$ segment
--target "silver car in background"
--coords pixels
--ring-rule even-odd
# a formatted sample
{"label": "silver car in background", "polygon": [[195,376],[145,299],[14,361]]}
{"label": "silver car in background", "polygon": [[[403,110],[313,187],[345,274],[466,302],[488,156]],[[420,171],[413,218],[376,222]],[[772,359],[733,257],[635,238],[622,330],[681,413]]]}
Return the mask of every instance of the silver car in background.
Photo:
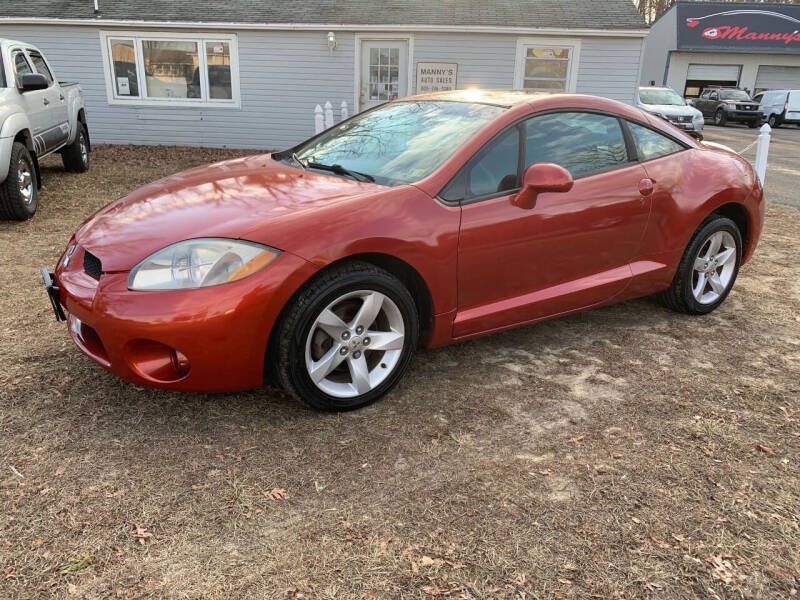
{"label": "silver car in background", "polygon": [[640,108],[663,118],[699,140],[703,139],[704,118],[701,112],[692,106],[672,88],[658,87],[640,87],[637,94],[636,105]]}

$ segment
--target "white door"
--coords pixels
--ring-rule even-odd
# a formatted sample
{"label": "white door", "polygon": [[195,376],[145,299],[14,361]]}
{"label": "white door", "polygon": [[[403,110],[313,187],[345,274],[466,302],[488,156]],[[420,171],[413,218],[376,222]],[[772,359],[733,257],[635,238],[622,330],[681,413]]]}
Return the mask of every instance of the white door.
{"label": "white door", "polygon": [[385,102],[408,95],[408,41],[388,40],[370,40],[362,42],[359,105],[361,111]]}
{"label": "white door", "polygon": [[775,66],[761,65],[758,70],[755,86],[755,89],[762,90],[767,90],[774,89],[778,90],[785,89],[796,89],[800,88],[800,67],[782,66]]}

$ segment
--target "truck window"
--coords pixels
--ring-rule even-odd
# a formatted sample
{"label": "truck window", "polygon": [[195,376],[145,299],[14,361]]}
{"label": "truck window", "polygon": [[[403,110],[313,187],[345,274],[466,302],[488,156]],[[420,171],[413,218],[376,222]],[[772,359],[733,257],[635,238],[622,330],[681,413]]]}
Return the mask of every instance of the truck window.
{"label": "truck window", "polygon": [[39,74],[43,75],[47,78],[50,85],[53,83],[54,79],[45,61],[40,53],[35,51],[29,51],[29,55],[31,59],[34,64],[36,70]]}
{"label": "truck window", "polygon": [[21,51],[17,50],[12,54],[12,58],[17,79],[17,83],[19,84],[19,77],[24,74],[33,73],[32,69],[25,55]]}

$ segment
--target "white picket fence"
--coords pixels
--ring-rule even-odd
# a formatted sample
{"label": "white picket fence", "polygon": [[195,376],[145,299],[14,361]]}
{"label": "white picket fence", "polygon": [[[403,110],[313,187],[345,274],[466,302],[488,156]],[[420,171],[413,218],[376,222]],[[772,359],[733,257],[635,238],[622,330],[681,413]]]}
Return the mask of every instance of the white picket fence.
{"label": "white picket fence", "polygon": [[[325,101],[324,108],[318,104],[314,110],[314,120],[315,134],[318,134],[334,125],[334,114],[333,107],[330,101]],[[347,101],[342,100],[340,107],[340,122],[348,118],[349,114]]]}

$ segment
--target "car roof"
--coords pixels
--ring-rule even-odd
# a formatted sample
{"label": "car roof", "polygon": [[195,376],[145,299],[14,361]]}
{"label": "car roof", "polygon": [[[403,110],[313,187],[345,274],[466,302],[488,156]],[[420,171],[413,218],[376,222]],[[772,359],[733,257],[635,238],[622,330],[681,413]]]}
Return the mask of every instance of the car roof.
{"label": "car roof", "polygon": [[402,98],[401,101],[429,100],[451,101],[494,105],[508,108],[514,106],[530,102],[540,98],[551,97],[556,94],[549,92],[534,92],[522,90],[496,89],[469,88],[457,90],[420,94]]}
{"label": "car roof", "polygon": [[672,88],[668,87],[644,86],[640,86],[638,91],[647,90],[660,90],[677,91]]}

